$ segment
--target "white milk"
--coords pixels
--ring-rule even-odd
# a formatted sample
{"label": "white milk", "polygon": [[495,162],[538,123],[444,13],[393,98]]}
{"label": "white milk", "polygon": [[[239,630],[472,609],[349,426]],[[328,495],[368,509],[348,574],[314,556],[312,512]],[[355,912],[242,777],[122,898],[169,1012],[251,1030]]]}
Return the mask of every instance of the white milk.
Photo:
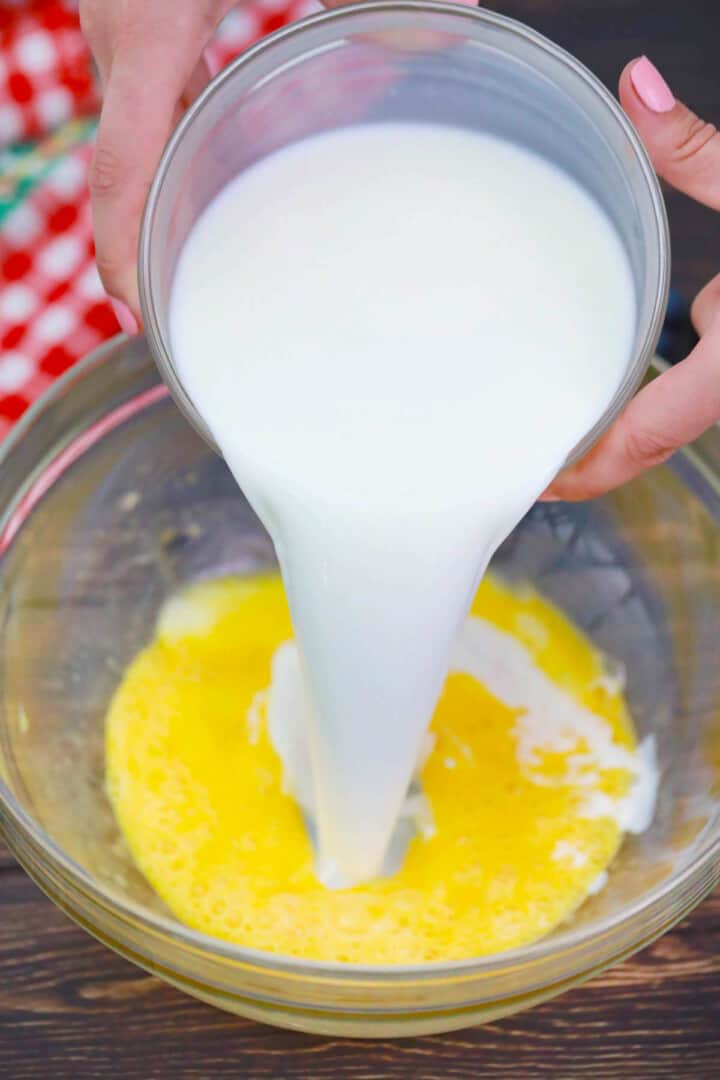
{"label": "white milk", "polygon": [[[450,654],[449,672],[473,676],[499,701],[517,714],[513,731],[519,764],[534,783],[549,786],[568,783],[589,790],[578,806],[578,815],[585,818],[610,818],[624,831],[639,835],[649,827],[654,814],[659,776],[654,735],[649,735],[633,750],[615,743],[612,728],[605,718],[586,708],[538,667],[531,653],[519,639],[477,616],[467,617]],[[263,695],[271,738],[284,761],[292,763],[294,774],[290,779],[293,795],[312,820],[316,815],[312,770],[303,721],[304,690],[297,647],[293,641],[284,642],[273,655],[270,687]],[[604,770],[625,770],[632,780],[627,793],[610,795],[597,789]],[[405,816],[414,820],[417,827],[433,831],[431,808],[416,794],[405,801]],[[564,771],[549,778],[540,767],[546,753],[568,754]],[[568,859],[575,865],[583,864],[569,843],[561,841],[555,857]],[[259,730],[261,716],[251,707],[247,723]],[[192,623],[185,617],[181,624],[183,634]],[[393,850],[391,863],[397,862],[397,853]]]}
{"label": "white milk", "polygon": [[[470,601],[490,557],[609,403],[629,363],[635,326],[635,299],[629,264],[616,232],[595,202],[568,177],[540,158],[504,141],[451,127],[408,125],[367,125],[313,138],[275,154],[235,179],[202,214],[181,254],[171,304],[172,346],[180,377],[276,545],[305,669],[320,875],[328,883],[350,885],[378,874]],[[295,764],[284,761],[292,783]]]}

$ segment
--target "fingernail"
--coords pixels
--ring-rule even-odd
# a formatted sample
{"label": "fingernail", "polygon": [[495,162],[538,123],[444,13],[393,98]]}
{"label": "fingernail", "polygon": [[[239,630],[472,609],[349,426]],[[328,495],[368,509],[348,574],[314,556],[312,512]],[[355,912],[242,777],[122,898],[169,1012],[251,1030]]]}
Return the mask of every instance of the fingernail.
{"label": "fingernail", "polygon": [[109,297],[110,302],[121,329],[125,334],[132,335],[136,334],[139,328],[137,320],[127,305],[113,297]]}
{"label": "fingernail", "polygon": [[666,81],[657,69],[646,56],[642,56],[631,69],[630,76],[632,84],[637,94],[645,106],[653,112],[662,114],[671,111],[675,105],[675,99]]}

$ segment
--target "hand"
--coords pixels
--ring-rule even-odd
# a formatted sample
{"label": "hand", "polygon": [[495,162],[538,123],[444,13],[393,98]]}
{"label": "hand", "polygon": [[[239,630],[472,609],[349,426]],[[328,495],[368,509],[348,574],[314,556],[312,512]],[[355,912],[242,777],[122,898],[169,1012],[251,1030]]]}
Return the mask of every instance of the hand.
{"label": "hand", "polygon": [[[237,0],[80,0],[81,24],[98,66],[104,99],[90,181],[98,270],[123,329],[131,333],[137,330],[140,313],[136,271],[136,255],[140,220],[148,190],[168,138],[181,115],[204,88],[211,76],[202,54],[223,17]],[[348,0],[324,0],[326,7],[338,7]],[[460,0],[473,6],[476,0]]]}
{"label": "hand", "polygon": [[[168,138],[182,114],[208,83],[211,74],[202,55],[223,16],[235,5],[233,0],[80,0],[81,24],[97,64],[103,93],[103,106],[89,179],[98,269],[124,331],[137,331],[140,311],[136,271],[136,255],[140,222],[148,189]],[[339,0],[327,0],[330,7]]]}
{"label": "hand", "polygon": [[182,112],[211,78],[202,54],[223,15],[232,7],[232,0],[81,0],[80,21],[98,67],[104,99],[96,146],[89,179],[92,202],[98,270],[124,330],[136,330],[140,310],[136,274],[136,254],[139,226],[146,195],[165,143]]}
{"label": "hand", "polygon": [[[701,341],[681,363],[666,372],[640,391],[596,446],[577,464],[563,471],[545,492],[544,499],[578,500],[595,497],[629,480],[650,467],[661,463],[720,419],[720,273],[699,292],[692,307],[692,320]],[[715,210],[720,210],[720,135],[712,124],[705,123],[675,99],[659,73],[645,57],[628,64],[620,79],[620,101],[643,139],[658,174],[676,188]]]}

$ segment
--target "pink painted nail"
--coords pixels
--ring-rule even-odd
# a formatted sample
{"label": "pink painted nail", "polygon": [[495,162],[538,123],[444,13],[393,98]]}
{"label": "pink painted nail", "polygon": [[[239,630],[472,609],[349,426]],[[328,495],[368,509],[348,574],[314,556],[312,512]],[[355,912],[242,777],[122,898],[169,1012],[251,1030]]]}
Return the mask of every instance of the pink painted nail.
{"label": "pink painted nail", "polygon": [[136,334],[139,328],[137,320],[127,305],[113,297],[109,297],[111,305],[121,329],[125,334],[132,335]]}
{"label": "pink painted nail", "polygon": [[657,69],[647,57],[643,56],[635,63],[630,72],[631,82],[637,94],[646,107],[656,113],[665,113],[671,111],[675,105],[675,99],[666,81]]}

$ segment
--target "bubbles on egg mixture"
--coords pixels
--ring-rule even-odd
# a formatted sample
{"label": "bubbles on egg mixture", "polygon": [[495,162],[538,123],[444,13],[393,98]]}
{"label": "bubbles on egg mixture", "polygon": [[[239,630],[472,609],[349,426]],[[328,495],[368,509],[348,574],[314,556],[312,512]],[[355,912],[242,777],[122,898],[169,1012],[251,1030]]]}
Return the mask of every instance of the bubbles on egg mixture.
{"label": "bubbles on egg mixture", "polygon": [[112,703],[107,720],[107,786],[120,825],[138,867],[180,920],[206,933],[247,946],[298,957],[368,963],[408,963],[476,957],[532,942],[565,920],[589,893],[601,887],[629,820],[627,807],[645,805],[656,784],[650,742],[638,748],[619,685],[603,679],[604,659],[565,617],[529,588],[514,592],[496,581],[484,580],[459,640],[408,802],[405,853],[395,873],[350,889],[328,889],[318,880],[315,853],[304,823],[312,812],[312,785],[303,784],[298,719],[303,700],[289,615],[280,578],[271,576],[200,583],[170,599],[161,614],[155,639],[130,665]]}

